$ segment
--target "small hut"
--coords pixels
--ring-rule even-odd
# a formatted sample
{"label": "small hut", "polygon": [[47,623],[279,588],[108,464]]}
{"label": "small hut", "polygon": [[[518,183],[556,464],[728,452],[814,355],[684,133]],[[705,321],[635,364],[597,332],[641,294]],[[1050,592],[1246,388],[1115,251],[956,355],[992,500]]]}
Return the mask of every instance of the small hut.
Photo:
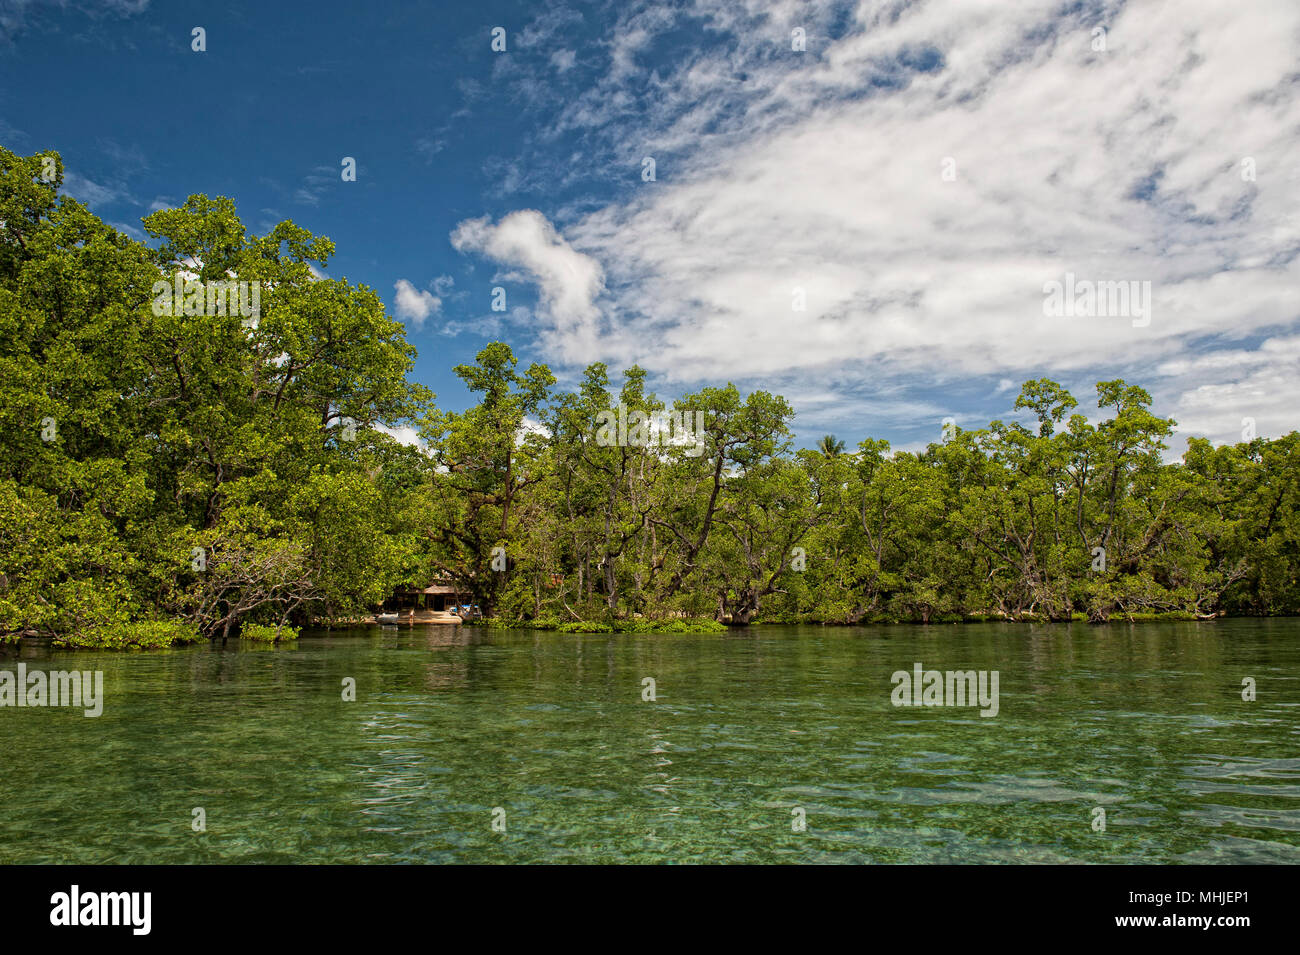
{"label": "small hut", "polygon": [[457,612],[462,606],[470,603],[472,596],[449,579],[436,579],[423,588],[417,587],[399,588],[383,605],[383,611],[405,613],[411,611]]}

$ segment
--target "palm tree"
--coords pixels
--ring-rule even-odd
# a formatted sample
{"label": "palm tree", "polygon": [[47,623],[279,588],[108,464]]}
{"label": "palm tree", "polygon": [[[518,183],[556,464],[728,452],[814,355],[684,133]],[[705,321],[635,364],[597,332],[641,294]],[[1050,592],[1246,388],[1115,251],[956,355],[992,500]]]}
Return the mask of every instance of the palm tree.
{"label": "palm tree", "polygon": [[838,440],[833,434],[827,434],[820,439],[817,446],[818,451],[825,457],[829,459],[839,456],[845,450],[845,444],[842,440]]}

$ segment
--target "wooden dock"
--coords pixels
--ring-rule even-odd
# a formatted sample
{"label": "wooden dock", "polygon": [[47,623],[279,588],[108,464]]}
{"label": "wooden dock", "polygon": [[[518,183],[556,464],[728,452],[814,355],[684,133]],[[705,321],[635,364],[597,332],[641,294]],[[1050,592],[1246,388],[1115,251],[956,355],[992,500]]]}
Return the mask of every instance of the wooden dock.
{"label": "wooden dock", "polygon": [[379,614],[369,620],[373,623],[380,623],[384,625],[408,626],[434,624],[443,624],[458,625],[463,623],[462,617],[455,613],[449,611],[429,610],[405,610],[398,612],[396,620],[379,620]]}

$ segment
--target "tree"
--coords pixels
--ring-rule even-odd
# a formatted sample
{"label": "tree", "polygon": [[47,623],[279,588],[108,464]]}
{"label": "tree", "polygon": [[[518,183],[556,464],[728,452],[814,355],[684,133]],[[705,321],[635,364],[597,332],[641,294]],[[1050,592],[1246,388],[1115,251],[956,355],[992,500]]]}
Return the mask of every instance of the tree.
{"label": "tree", "polygon": [[511,570],[511,547],[521,538],[517,522],[519,505],[542,477],[537,463],[547,444],[535,428],[555,380],[547,367],[532,363],[522,376],[514,371],[517,361],[508,345],[494,341],[479,352],[474,365],[458,365],[454,370],[472,392],[483,395],[479,404],[463,413],[432,410],[420,419],[421,436],[432,449],[438,471],[431,476],[430,503],[435,515],[429,526],[433,565],[468,588],[485,613],[491,612]]}
{"label": "tree", "polygon": [[[130,240],[57,191],[62,173],[44,181],[44,156],[20,157],[0,149],[0,425],[0,540],[16,539],[37,522],[41,548],[13,548],[0,557],[0,628],[11,637],[31,630],[66,637],[175,614],[198,623],[203,633],[230,636],[244,620],[327,617],[369,604],[411,555],[394,553],[393,509],[372,487],[382,476],[380,424],[394,425],[421,411],[432,396],[406,379],[415,354],[373,290],[318,276],[334,246],[286,221],[261,238],[246,232],[230,199],[191,196],[180,209],[160,210],[143,221],[157,248]],[[212,563],[194,559],[194,550],[211,551]],[[238,284],[233,308],[226,293]]]}
{"label": "tree", "polygon": [[824,457],[831,458],[837,457],[844,452],[845,444],[842,440],[838,440],[833,434],[826,434],[818,442],[817,449]]}

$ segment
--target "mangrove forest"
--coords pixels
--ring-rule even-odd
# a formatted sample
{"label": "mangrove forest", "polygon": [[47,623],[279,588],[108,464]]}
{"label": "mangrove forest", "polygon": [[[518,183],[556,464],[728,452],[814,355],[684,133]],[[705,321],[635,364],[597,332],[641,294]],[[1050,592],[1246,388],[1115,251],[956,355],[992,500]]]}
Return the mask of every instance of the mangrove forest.
{"label": "mangrove forest", "polygon": [[[870,438],[851,448],[828,434],[814,449],[795,448],[792,405],[781,396],[722,383],[665,401],[651,391],[645,370],[591,364],[568,391],[545,364],[520,365],[508,345],[495,341],[456,370],[475,402],[452,412],[409,376],[416,353],[373,289],[324,275],[335,244],[284,220],[263,236],[248,231],[229,198],[198,196],[142,219],[148,241],[136,241],[61,192],[62,164],[55,152],[21,156],[0,147],[0,641],[45,634],[62,646],[155,647],[203,639],[280,639],[307,625],[358,620],[399,588],[447,578],[466,591],[487,620],[554,628],[623,629],[804,622],[1119,619],[1289,614],[1300,612],[1300,440],[1296,433],[1220,446],[1192,436],[1177,460],[1170,452],[1176,422],[1155,414],[1144,388],[1119,380],[1097,382],[1097,409],[1085,409],[1055,380],[1026,381],[1015,404],[1020,420],[947,430],[923,451],[896,451]],[[396,429],[411,428],[419,443],[398,441]]]}

